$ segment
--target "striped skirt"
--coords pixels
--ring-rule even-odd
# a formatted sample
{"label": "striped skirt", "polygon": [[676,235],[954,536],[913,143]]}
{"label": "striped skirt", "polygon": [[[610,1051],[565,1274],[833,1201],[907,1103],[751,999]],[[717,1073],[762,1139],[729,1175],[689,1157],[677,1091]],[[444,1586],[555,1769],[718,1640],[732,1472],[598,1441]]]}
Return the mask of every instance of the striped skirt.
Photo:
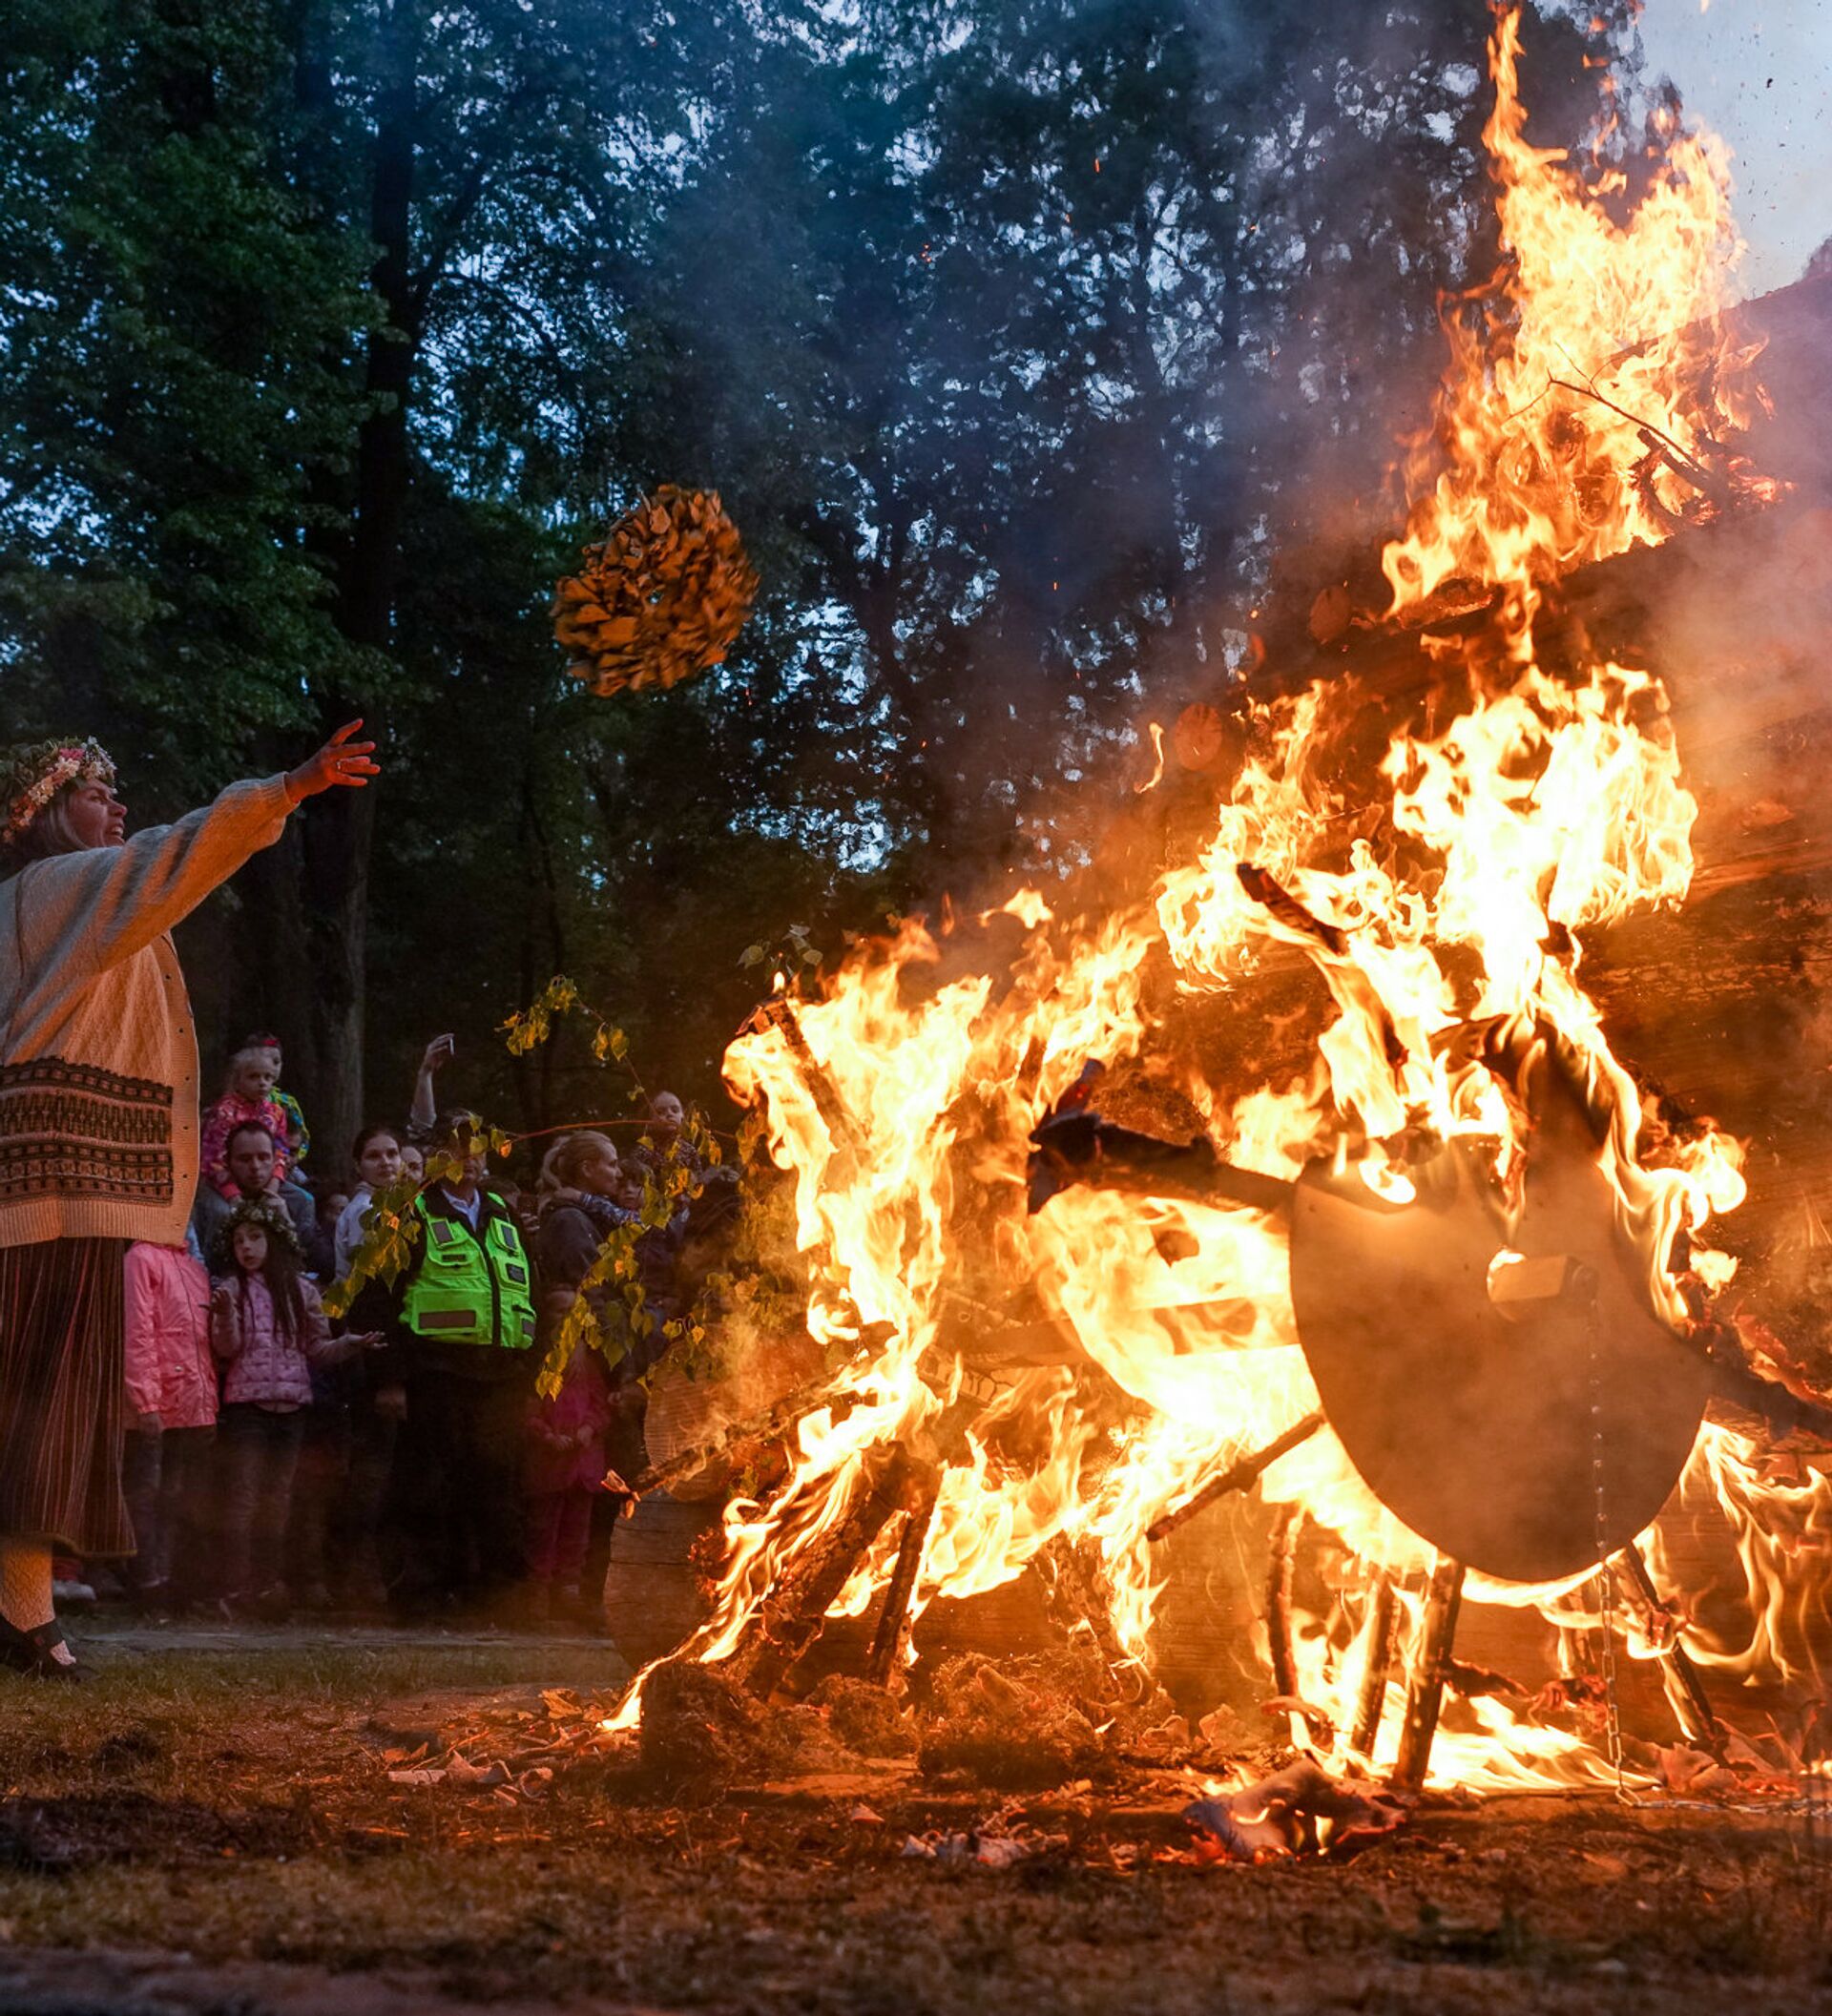
{"label": "striped skirt", "polygon": [[123,1264],[127,1241],[110,1238],[65,1238],[0,1249],[0,1535],[44,1539],[88,1559],[131,1554],[135,1544],[121,1488],[124,1409]]}

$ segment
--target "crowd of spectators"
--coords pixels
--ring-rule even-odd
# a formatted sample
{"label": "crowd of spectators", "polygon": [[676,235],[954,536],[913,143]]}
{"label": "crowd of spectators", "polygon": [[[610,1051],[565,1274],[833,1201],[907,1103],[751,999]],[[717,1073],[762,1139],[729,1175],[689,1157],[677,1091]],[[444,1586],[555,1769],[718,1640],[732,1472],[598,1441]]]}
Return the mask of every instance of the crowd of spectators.
{"label": "crowd of spectators", "polygon": [[[233,1052],[220,1094],[203,1112],[201,1179],[184,1247],[134,1243],[125,1259],[128,1434],[122,1474],[137,1551],[101,1590],[152,1614],[209,1613],[277,1621],[300,1611],[419,1619],[464,1616],[533,1626],[601,1622],[598,1588],[621,1500],[603,1480],[641,1469],[642,1381],[671,1346],[697,1272],[682,1267],[684,1245],[719,1239],[737,1212],[734,1174],[703,1165],[679,1100],[664,1091],[648,1100],[622,1151],[605,1131],[580,1130],[552,1142],[531,1192],[492,1178],[482,1123],[466,1111],[437,1109],[437,1080],[453,1054],[448,1036],[427,1046],[406,1120],[364,1126],[337,1168],[285,1088],[280,1042],[257,1032]],[[536,1394],[536,1377],[582,1292],[593,1304],[554,1394]],[[406,1262],[390,1280],[367,1268],[377,1215],[410,1220]],[[79,1563],[60,1563],[64,1605],[94,1595]],[[597,1264],[612,1244],[630,1264],[607,1270]]]}

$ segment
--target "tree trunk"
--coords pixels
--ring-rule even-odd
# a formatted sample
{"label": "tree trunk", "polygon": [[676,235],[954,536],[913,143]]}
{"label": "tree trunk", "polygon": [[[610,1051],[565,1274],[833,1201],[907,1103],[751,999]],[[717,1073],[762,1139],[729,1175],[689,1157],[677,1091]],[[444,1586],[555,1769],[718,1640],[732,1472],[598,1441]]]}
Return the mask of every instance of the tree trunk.
{"label": "tree trunk", "polygon": [[[382,18],[377,115],[371,154],[370,235],[379,251],[371,277],[388,320],[369,334],[364,383],[373,404],[359,437],[351,533],[338,572],[338,627],[352,644],[385,654],[392,649],[402,531],[409,482],[407,418],[416,336],[410,302],[409,257],[417,107],[418,0],[394,0]],[[334,1145],[348,1142],[364,1120],[364,1065],[368,870],[376,810],[375,790],[332,792],[304,810],[301,863],[309,961],[310,1010],[306,1074],[316,1123]],[[321,696],[319,724],[325,732],[368,711],[360,694],[341,692]]]}

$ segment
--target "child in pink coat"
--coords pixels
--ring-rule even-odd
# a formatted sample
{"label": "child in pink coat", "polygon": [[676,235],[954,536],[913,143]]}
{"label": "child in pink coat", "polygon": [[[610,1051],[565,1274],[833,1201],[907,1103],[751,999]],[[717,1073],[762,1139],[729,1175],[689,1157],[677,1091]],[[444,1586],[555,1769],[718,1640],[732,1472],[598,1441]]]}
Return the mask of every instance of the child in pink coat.
{"label": "child in pink coat", "polygon": [[129,1246],[124,1262],[125,1367],[129,1420],[124,1450],[122,1482],[137,1550],[129,1569],[130,1587],[142,1606],[156,1607],[189,1594],[205,1502],[218,1409],[218,1382],[208,1333],[209,1279],[202,1264],[186,1248],[140,1241]]}
{"label": "child in pink coat", "polygon": [[589,1545],[594,1499],[601,1488],[606,1466],[605,1441],[614,1414],[613,1386],[601,1356],[588,1344],[580,1343],[570,1361],[557,1395],[531,1403],[525,1449],[526,1542],[530,1574],[526,1610],[531,1622],[542,1622],[554,1612],[577,1618],[584,1613],[580,1579]]}
{"label": "child in pink coat", "polygon": [[295,1476],[311,1395],[311,1368],[344,1361],[371,1340],[355,1336],[333,1340],[316,1287],[302,1272],[302,1257],[290,1216],[275,1199],[264,1197],[240,1200],[217,1234],[212,1253],[215,1278],[210,1306],[210,1341],[221,1368],[220,1435],[224,1528],[220,1552],[227,1603],[278,1618],[290,1607],[281,1569]]}

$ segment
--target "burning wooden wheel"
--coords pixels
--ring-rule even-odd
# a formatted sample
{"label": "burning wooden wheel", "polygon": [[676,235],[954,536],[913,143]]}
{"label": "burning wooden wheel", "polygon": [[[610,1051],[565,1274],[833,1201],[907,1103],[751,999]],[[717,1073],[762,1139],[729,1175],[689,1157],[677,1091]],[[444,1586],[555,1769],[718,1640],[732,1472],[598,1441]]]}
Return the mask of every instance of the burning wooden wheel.
{"label": "burning wooden wheel", "polygon": [[[1506,1582],[1542,1585],[1596,1570],[1638,1607],[1661,1613],[1660,1599],[1634,1543],[1677,1486],[1714,1395],[1768,1416],[1781,1434],[1800,1423],[1783,1400],[1663,1322],[1651,1303],[1646,1261],[1622,1228],[1622,1210],[1598,1155],[1608,1117],[1593,1112],[1555,1047],[1541,1035],[1493,1063],[1507,1067],[1533,1122],[1527,1166],[1515,1195],[1503,1196],[1468,1143],[1439,1144],[1408,1164],[1402,1184],[1374,1189],[1346,1158],[1314,1160],[1292,1185],[1220,1162],[1203,1140],[1180,1147],[1108,1125],[1088,1106],[1070,1103],[1032,1135],[1031,1209],[1070,1183],[1087,1182],[1151,1195],[1205,1196],[1287,1216],[1291,1298],[1301,1343],[1322,1404],[1263,1450],[1236,1464],[1151,1530],[1156,1540],[1220,1495],[1249,1487],[1270,1465],[1327,1423],[1373,1495],[1439,1555],[1424,1611],[1393,1780],[1415,1791],[1425,1779],[1468,1569]],[[1392,1585],[1384,1581],[1376,1613],[1353,1748],[1370,1755],[1391,1655]],[[1662,1652],[1684,1735],[1699,1747],[1717,1748],[1717,1727],[1696,1671],[1676,1636]],[[1274,1586],[1289,1578],[1290,1522],[1275,1543]],[[1272,1655],[1279,1673],[1280,1634],[1275,1619]]]}
{"label": "burning wooden wheel", "polygon": [[1515,1065],[1533,1122],[1532,1147],[1517,1198],[1504,1198],[1468,1143],[1437,1144],[1405,1168],[1404,1195],[1378,1193],[1348,1160],[1316,1159],[1293,1185],[1218,1162],[1203,1141],[1182,1149],[1108,1126],[1086,1109],[1051,1118],[1033,1135],[1032,1209],[1070,1180],[1218,1196],[1288,1217],[1291,1291],[1300,1340],[1329,1424],[1374,1496],[1439,1552],[1504,1582],[1548,1583],[1595,1568],[1647,1527],[1679,1481],[1715,1380],[1711,1359],[1662,1322],[1650,1305],[1645,1267],[1619,1225],[1616,1199],[1596,1154],[1602,1117],[1590,1112],[1552,1048],[1537,1040]]}
{"label": "burning wooden wheel", "polygon": [[1676,1486],[1697,1435],[1713,1378],[1709,1360],[1653,1315],[1634,1255],[1616,1224],[1613,1195],[1596,1160],[1594,1138],[1569,1081],[1554,1071],[1535,1101],[1536,1132],[1518,1210],[1510,1217],[1467,1149],[1452,1144],[1409,1170],[1416,1196],[1401,1204],[1375,1195],[1355,1173],[1314,1162],[1295,1187],[1291,1206],[1291,1289],[1301,1341],[1329,1423],[1368,1487],[1405,1525],[1446,1555],[1502,1581],[1543,1584],[1593,1569],[1647,1528]]}

